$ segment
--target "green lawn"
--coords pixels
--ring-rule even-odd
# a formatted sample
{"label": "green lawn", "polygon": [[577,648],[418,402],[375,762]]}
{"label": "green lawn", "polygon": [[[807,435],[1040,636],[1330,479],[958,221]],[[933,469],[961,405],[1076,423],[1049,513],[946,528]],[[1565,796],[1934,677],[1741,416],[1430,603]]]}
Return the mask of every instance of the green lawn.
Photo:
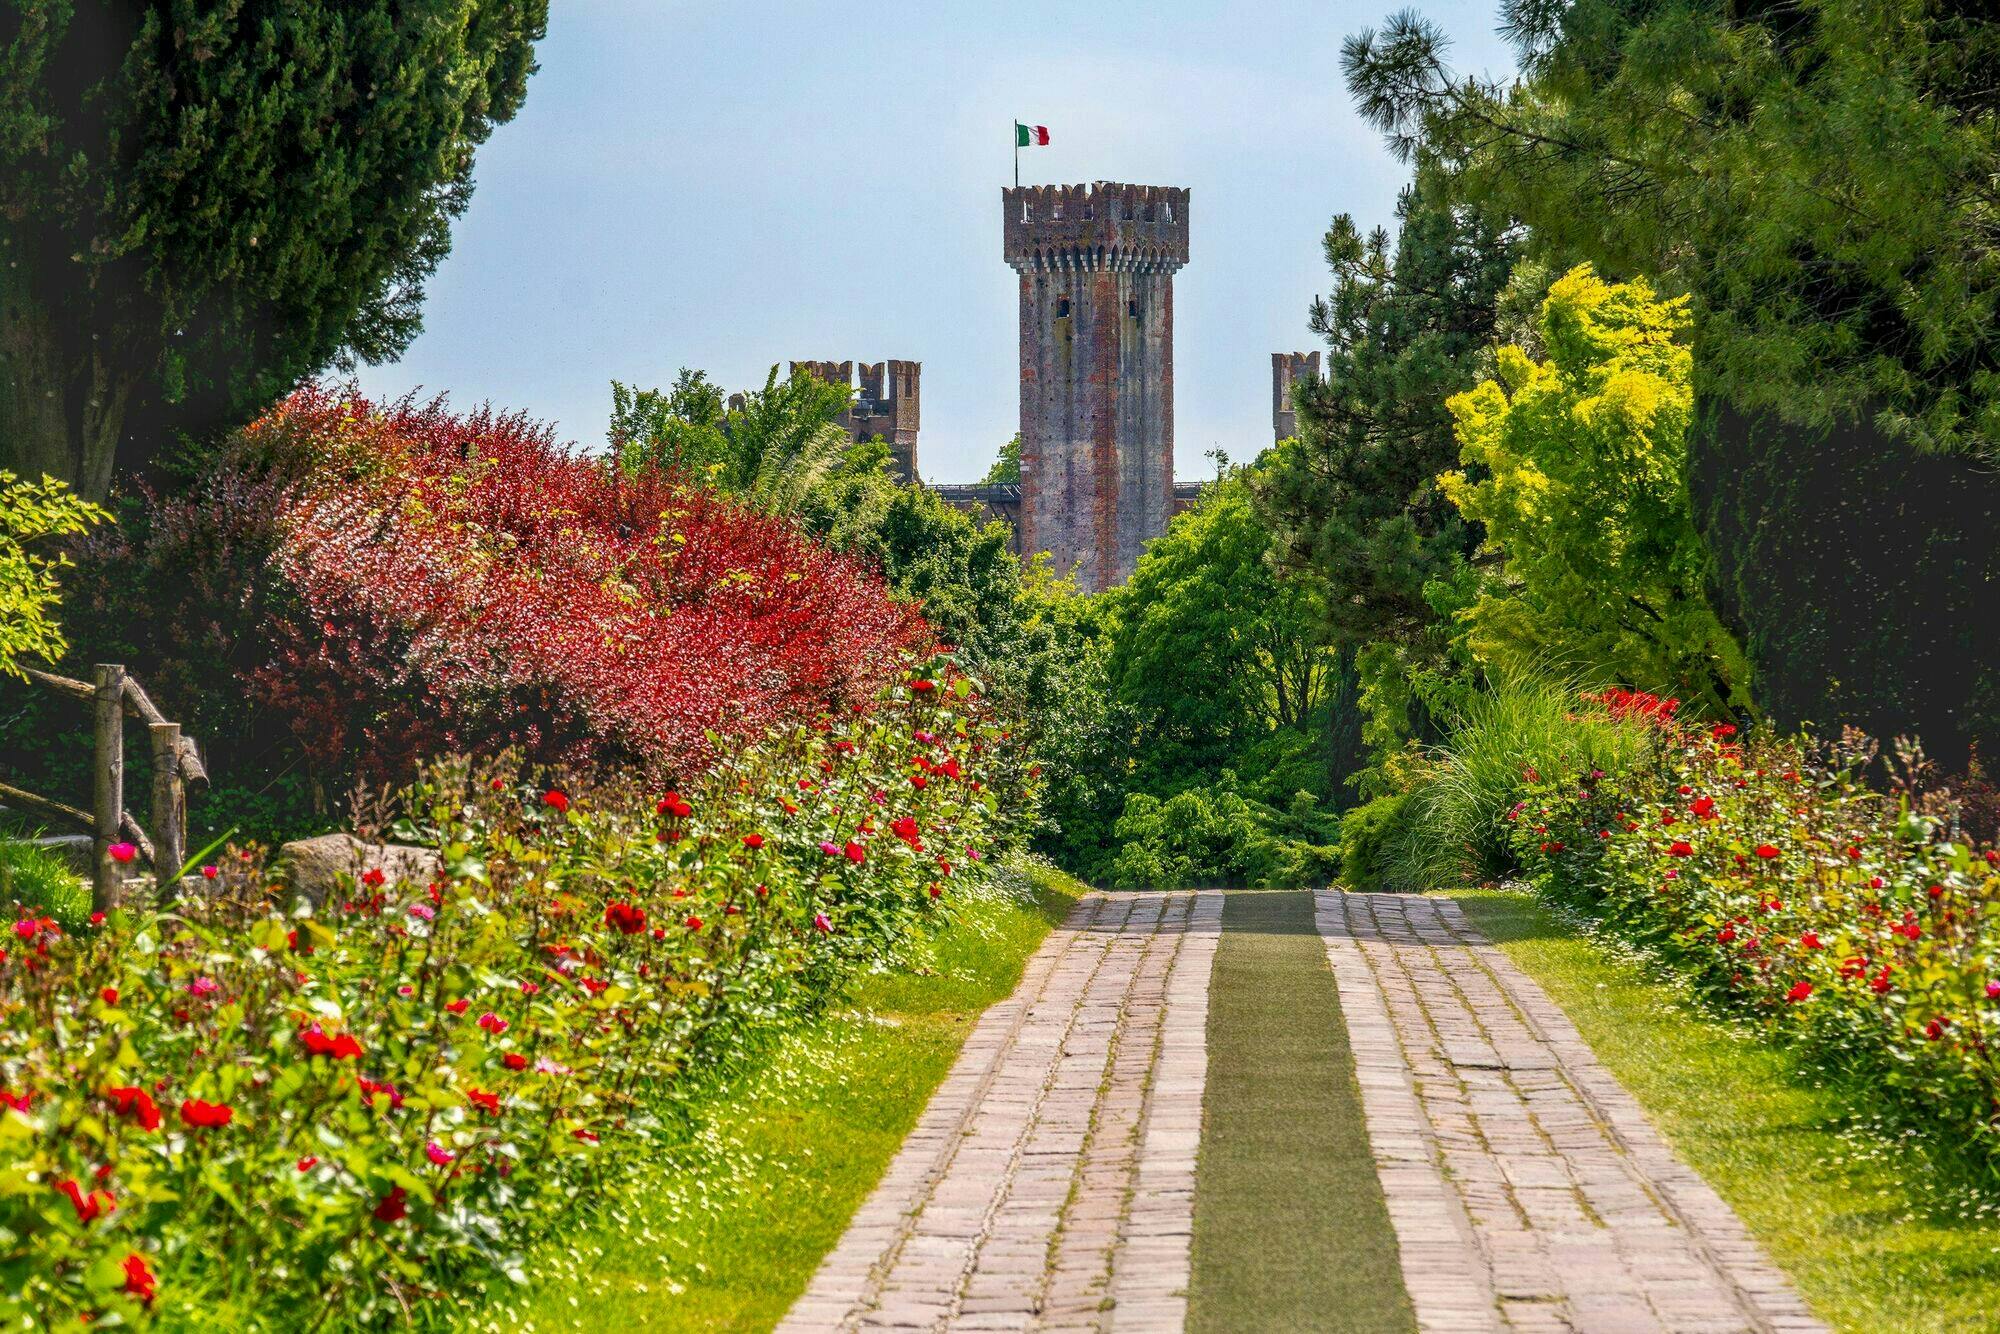
{"label": "green lawn", "polygon": [[1336,987],[1315,923],[1310,893],[1237,891],[1228,895],[1210,992],[1208,1035],[1209,1064],[1195,1205],[1189,1328],[1202,1334],[1313,1330],[1384,1334],[1414,1329],[1414,1317],[1403,1287],[1396,1243],[1366,1136],[1357,1083]]}
{"label": "green lawn", "polygon": [[1588,940],[1525,892],[1475,891],[1454,893],[1475,922],[1561,1005],[1602,1060],[1637,1098],[1676,1148],[1733,1206],[1822,1317],[1840,1329],[1872,1333],[2000,1329],[2000,1196],[1989,1180],[1982,1191],[1964,1165],[1924,1151],[1922,1141],[1859,1121],[1850,1102],[1799,1056],[1698,1010],[1623,950]]}
{"label": "green lawn", "polygon": [[536,1258],[537,1283],[465,1324],[470,1328],[695,1331],[767,1331],[795,1299],[881,1174],[950,1066],[980,1012],[1012,991],[1026,959],[1083,890],[1079,883],[1043,867],[1026,867],[1036,901],[991,896],[970,904],[961,920],[933,943],[924,967],[865,978],[838,1012],[781,1042],[765,1067],[711,1100],[717,1111],[688,1147],[642,1169],[619,1189],[580,1235]]}

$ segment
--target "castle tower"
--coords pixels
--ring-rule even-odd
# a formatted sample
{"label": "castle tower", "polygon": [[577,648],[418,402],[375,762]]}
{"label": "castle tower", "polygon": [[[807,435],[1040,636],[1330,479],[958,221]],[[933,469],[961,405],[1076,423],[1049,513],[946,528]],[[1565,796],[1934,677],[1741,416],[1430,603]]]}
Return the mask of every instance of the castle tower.
{"label": "castle tower", "polygon": [[1320,374],[1320,353],[1272,353],[1273,391],[1273,417],[1274,443],[1296,436],[1296,416],[1293,400],[1293,386],[1300,381],[1318,379]]}
{"label": "castle tower", "polygon": [[[837,421],[853,441],[865,441],[879,436],[891,445],[893,471],[900,482],[909,483],[917,479],[917,440],[920,423],[920,362],[892,360],[859,366],[859,386],[852,405]],[[826,382],[855,390],[856,366],[855,362],[791,361],[790,374],[809,373]]]}
{"label": "castle tower", "polygon": [[1163,533],[1173,502],[1173,275],[1189,260],[1189,190],[1099,182],[1091,185],[1004,188],[1004,254],[1020,283],[1021,551],[1050,551],[1059,570],[1075,569],[1080,587],[1097,592],[1129,576],[1145,543]]}

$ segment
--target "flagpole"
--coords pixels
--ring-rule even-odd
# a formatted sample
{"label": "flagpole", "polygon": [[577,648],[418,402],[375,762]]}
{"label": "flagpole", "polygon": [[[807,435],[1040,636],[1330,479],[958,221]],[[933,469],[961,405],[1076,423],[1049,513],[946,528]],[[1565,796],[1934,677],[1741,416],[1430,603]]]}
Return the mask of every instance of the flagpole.
{"label": "flagpole", "polygon": [[1020,134],[1018,121],[1013,131],[1014,145],[1014,180],[1015,188],[1019,189],[1019,160]]}

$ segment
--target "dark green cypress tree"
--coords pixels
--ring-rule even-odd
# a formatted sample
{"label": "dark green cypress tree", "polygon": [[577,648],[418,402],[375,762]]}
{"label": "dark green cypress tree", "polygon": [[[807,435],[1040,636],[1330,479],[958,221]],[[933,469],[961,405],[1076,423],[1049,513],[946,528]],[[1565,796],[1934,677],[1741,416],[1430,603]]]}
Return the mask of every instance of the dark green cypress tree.
{"label": "dark green cypress tree", "polygon": [[0,469],[61,477],[90,497],[105,494],[115,467],[143,465],[179,432],[200,438],[244,421],[304,377],[345,358],[380,360],[400,352],[417,332],[423,284],[449,248],[449,224],[468,204],[475,147],[521,106],[548,0],[12,0],[0,9]]}

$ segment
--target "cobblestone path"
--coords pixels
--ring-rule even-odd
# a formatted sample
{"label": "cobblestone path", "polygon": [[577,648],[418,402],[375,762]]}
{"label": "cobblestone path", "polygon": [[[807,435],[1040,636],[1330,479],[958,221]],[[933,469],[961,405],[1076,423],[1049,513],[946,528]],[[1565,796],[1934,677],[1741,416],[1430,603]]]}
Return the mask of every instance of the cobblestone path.
{"label": "cobblestone path", "polygon": [[[1361,1090],[1368,1140],[1418,1325],[1425,1331],[1801,1331],[1822,1329],[1719,1196],[1678,1159],[1545,993],[1474,930],[1448,898],[1328,891],[1314,895],[1315,923],[1333,971]],[[918,1330],[1180,1331],[1187,1317],[1196,1168],[1207,1067],[1208,994],[1223,914],[1220,892],[1090,894],[1032,958],[1013,997],[986,1012],[885,1176],[779,1328],[783,1331]]]}
{"label": "cobblestone path", "polygon": [[1196,1158],[1206,1066],[1207,994],[1223,904],[1220,893],[1091,894],[1033,957],[1013,997],[987,1011],[887,1173],[779,1329],[783,1330],[1100,1330],[1167,1330],[1180,1329],[1186,1308]]}
{"label": "cobblestone path", "polygon": [[1546,994],[1468,924],[1456,904],[1433,896],[1317,894],[1317,913],[1354,1051],[1371,1145],[1399,1244],[1403,1275],[1422,1330],[1657,1331],[1817,1330],[1821,1328],[1722,1200],[1679,1160]]}

